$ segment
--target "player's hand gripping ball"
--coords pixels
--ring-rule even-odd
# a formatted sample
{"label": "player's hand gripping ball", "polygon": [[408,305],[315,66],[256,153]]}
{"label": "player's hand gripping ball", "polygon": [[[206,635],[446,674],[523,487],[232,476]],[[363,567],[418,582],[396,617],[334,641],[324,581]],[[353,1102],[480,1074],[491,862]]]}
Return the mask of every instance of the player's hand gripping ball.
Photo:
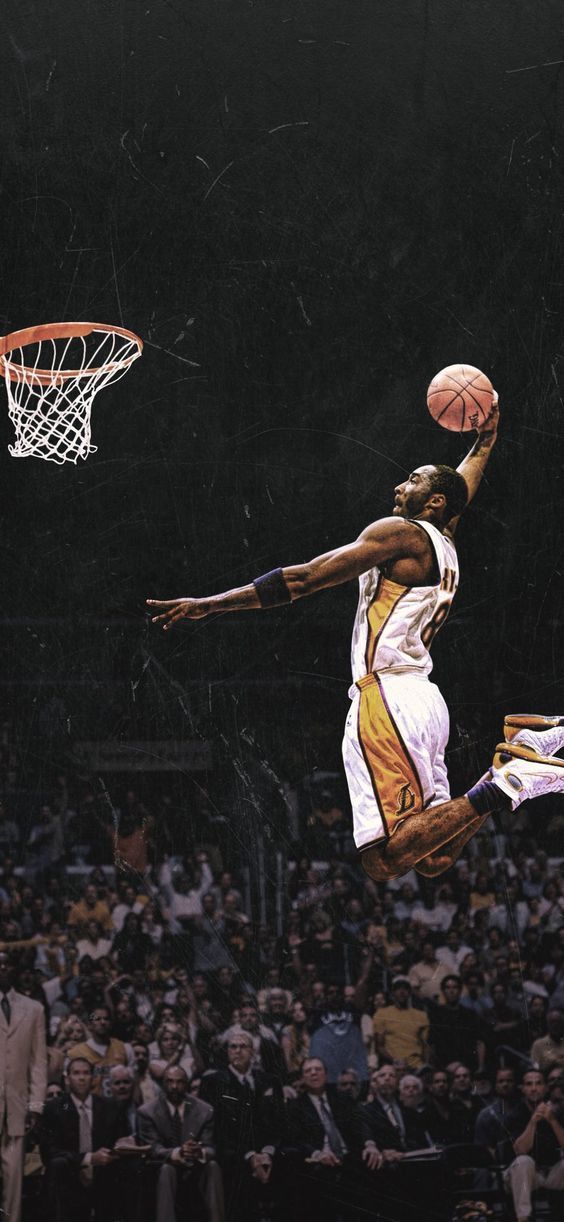
{"label": "player's hand gripping ball", "polygon": [[480,428],[488,418],[492,410],[493,396],[493,386],[486,374],[475,367],[465,364],[455,364],[445,368],[435,375],[428,388],[427,395],[427,404],[430,413],[438,424],[451,431],[464,432]]}

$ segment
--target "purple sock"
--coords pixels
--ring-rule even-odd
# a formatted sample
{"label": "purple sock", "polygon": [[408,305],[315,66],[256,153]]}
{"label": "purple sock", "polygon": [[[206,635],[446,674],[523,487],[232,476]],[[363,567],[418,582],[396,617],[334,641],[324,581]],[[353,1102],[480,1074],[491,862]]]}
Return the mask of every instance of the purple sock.
{"label": "purple sock", "polygon": [[483,816],[495,811],[512,810],[512,801],[491,779],[483,778],[472,788],[465,795],[479,816]]}

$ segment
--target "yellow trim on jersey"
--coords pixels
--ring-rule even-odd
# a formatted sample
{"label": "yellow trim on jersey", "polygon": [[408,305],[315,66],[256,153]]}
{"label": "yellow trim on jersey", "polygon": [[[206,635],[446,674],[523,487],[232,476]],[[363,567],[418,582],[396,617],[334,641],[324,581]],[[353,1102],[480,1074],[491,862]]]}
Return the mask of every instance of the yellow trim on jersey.
{"label": "yellow trim on jersey", "polygon": [[356,685],[360,690],[358,717],[358,738],[372,783],[374,793],[387,835],[391,836],[402,821],[411,814],[420,812],[425,805],[421,783],[416,769],[389,710],[377,674],[368,674],[357,681]]}
{"label": "yellow trim on jersey", "polygon": [[398,584],[380,575],[374,597],[368,607],[366,615],[367,623],[367,641],[365,655],[366,671],[370,672],[374,669],[376,653],[379,638],[399,601],[409,592],[411,588]]}

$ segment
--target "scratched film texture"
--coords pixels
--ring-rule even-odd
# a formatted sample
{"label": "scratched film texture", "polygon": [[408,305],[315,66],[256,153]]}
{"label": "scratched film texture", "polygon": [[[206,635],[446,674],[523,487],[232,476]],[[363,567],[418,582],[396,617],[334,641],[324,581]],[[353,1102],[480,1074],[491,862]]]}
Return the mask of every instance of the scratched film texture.
{"label": "scratched film texture", "polygon": [[[8,457],[11,428],[4,412],[1,421],[3,598],[0,642],[4,714],[14,722],[29,795],[19,816],[28,817],[56,769],[71,769],[81,740],[199,738],[212,741],[214,768],[208,780],[212,809],[226,818],[220,834],[255,866],[257,832],[267,826],[269,851],[287,844],[286,816],[275,778],[296,780],[316,769],[337,770],[348,680],[348,648],[357,591],[347,586],[270,615],[211,619],[164,636],[147,623],[144,597],[213,593],[283,563],[302,560],[353,538],[369,520],[389,510],[394,483],[424,460],[457,462],[466,442],[435,427],[425,411],[425,387],[436,369],[462,359],[487,369],[500,393],[504,430],[477,501],[459,533],[463,580],[453,613],[435,648],[435,673],[453,712],[451,770],[455,792],[485,769],[506,708],[553,709],[561,702],[562,563],[563,151],[564,15],[556,0],[533,6],[523,0],[345,0],[177,0],[4,0],[1,50],[2,332],[48,320],[92,318],[124,323],[145,338],[145,353],[125,380],[98,398],[92,421],[97,453],[74,467]],[[187,802],[186,828],[198,836],[197,777],[172,778]],[[115,802],[124,778],[106,779]]]}

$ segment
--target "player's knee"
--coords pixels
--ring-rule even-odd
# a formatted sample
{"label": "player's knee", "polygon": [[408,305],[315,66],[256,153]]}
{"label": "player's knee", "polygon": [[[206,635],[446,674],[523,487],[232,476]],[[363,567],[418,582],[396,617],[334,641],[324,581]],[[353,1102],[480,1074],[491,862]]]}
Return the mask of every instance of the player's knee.
{"label": "player's knee", "polygon": [[365,873],[374,881],[381,882],[390,881],[400,876],[402,872],[396,865],[385,861],[383,857],[383,853],[385,846],[378,846],[364,850],[361,854],[361,864]]}
{"label": "player's knee", "polygon": [[449,869],[453,863],[451,858],[443,855],[439,856],[432,855],[416,863],[415,868],[416,872],[423,876],[431,878],[438,876]]}

